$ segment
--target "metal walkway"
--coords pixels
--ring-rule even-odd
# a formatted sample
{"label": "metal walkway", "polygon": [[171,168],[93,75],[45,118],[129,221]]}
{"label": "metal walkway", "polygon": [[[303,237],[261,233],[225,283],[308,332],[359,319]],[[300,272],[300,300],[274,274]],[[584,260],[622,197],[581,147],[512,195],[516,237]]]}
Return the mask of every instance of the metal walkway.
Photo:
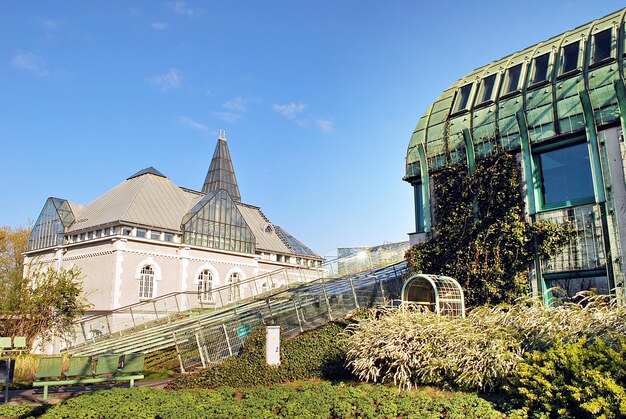
{"label": "metal walkway", "polygon": [[[66,352],[93,355],[110,352],[127,352],[142,351],[147,353],[168,348],[176,348],[182,370],[205,365],[238,353],[245,339],[254,326],[265,324],[281,324],[283,335],[293,335],[319,326],[330,320],[343,317],[356,308],[373,306],[398,297],[402,286],[401,279],[407,268],[402,260],[407,246],[399,245],[385,251],[367,252],[331,261],[315,271],[300,269],[280,270],[213,290],[210,296],[191,292],[173,294],[119,309],[107,315],[88,318],[76,324],[76,339]],[[312,273],[323,275],[315,279]]]}

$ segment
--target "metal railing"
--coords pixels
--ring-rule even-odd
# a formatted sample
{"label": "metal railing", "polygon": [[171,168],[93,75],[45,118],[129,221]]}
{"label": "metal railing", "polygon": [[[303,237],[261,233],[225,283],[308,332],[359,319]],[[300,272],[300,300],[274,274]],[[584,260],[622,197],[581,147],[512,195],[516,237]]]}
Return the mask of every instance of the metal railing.
{"label": "metal railing", "polygon": [[243,305],[251,301],[261,300],[275,294],[281,290],[312,282],[320,278],[330,279],[338,276],[370,269],[403,259],[409,243],[403,243],[377,247],[357,254],[331,260],[316,268],[296,267],[282,269],[230,284],[215,288],[208,293],[192,291],[170,293],[150,300],[140,302],[116,309],[109,313],[85,318],[75,323],[73,334],[67,349],[72,349],[87,345],[91,345],[130,333],[149,329],[208,312],[220,312]]}
{"label": "metal railing", "polygon": [[561,272],[600,269],[606,267],[606,261],[602,228],[602,221],[599,207],[594,204],[580,206],[539,213],[536,220],[551,222],[565,227],[569,237],[568,241],[561,251],[549,259],[543,260],[541,264],[542,273],[556,273]]}
{"label": "metal railing", "polygon": [[377,306],[399,298],[407,267],[406,262],[400,262],[392,265],[330,280],[322,278],[292,290],[286,290],[261,303],[251,304],[232,312],[213,322],[205,324],[198,328],[171,332],[181,370],[184,372],[194,368],[203,368],[240,353],[247,338],[254,327],[266,325],[280,325],[282,337],[290,337],[320,326],[332,320],[344,317],[356,309]]}

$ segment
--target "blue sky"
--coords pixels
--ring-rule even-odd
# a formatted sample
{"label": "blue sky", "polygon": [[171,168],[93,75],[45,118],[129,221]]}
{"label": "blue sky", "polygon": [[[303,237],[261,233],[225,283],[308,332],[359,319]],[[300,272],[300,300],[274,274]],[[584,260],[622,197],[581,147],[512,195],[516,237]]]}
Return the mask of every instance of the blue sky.
{"label": "blue sky", "polygon": [[0,213],[0,225],[25,225],[35,221],[47,197],[53,196],[87,204],[139,170],[152,165],[181,186],[201,189],[220,128],[225,128],[243,201],[260,206],[268,217],[323,255],[339,246],[371,245],[407,239],[406,233],[414,231],[412,188],[402,180],[406,147],[417,120],[444,89],[475,68],[626,6],[616,1],[441,1],[437,2],[346,0],[292,1],[61,1],[0,1]]}

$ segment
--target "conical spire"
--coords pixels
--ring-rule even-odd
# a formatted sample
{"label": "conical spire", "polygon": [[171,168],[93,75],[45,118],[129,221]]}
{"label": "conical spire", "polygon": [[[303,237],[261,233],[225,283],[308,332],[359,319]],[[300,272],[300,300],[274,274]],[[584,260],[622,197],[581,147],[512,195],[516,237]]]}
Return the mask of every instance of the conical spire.
{"label": "conical spire", "polygon": [[234,201],[240,202],[241,198],[226,139],[225,130],[220,129],[218,140],[203,186],[202,192],[206,194],[221,189],[226,190]]}

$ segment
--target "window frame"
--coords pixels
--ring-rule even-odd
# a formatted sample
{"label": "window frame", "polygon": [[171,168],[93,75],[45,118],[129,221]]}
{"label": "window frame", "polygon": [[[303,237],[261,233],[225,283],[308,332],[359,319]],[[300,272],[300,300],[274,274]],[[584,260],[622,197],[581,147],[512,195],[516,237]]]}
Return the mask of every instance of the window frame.
{"label": "window frame", "polygon": [[[453,104],[453,108],[452,115],[464,112],[469,110],[470,102],[472,95],[473,90],[474,82],[470,82],[458,87]],[[462,100],[465,89],[467,89],[467,98],[463,101],[465,102],[463,107],[461,107]]]}
{"label": "window frame", "polygon": [[[561,47],[560,62],[560,69],[559,76],[565,76],[576,73],[581,70],[581,58],[584,54],[581,53],[581,40],[577,40],[564,45]],[[566,70],[565,66],[567,54],[565,50],[576,45],[576,60],[574,68]]]}
{"label": "window frame", "polygon": [[591,204],[595,202],[595,195],[593,189],[593,175],[591,165],[591,156],[589,156],[589,178],[591,183],[592,189],[591,195],[576,198],[568,200],[546,203],[544,173],[541,161],[541,156],[551,152],[561,150],[580,145],[587,145],[586,138],[577,137],[562,142],[535,147],[532,152],[532,157],[533,165],[535,194],[538,211],[542,212]]}
{"label": "window frame", "polygon": [[[553,56],[552,51],[548,51],[534,57],[533,57],[531,65],[531,73],[529,79],[529,86],[534,87],[551,81],[551,75],[550,68],[551,60]],[[547,56],[547,59],[545,69],[544,76],[542,80],[536,80],[537,74],[537,59],[545,56]]]}
{"label": "window frame", "polygon": [[229,285],[228,294],[228,303],[236,302],[241,300],[241,293],[240,284],[242,276],[239,272],[232,272],[227,279],[227,284]]}
{"label": "window frame", "polygon": [[[493,103],[497,85],[498,78],[497,80],[497,73],[493,73],[489,75],[482,78],[479,85],[478,98],[479,102],[477,102],[475,106],[479,106],[491,103]],[[488,97],[485,97],[485,88],[487,79],[492,79],[492,83],[490,89],[490,93]]]}
{"label": "window frame", "polygon": [[[614,60],[615,56],[613,45],[613,40],[614,38],[613,33],[613,29],[614,28],[610,27],[596,32],[591,35],[591,43],[590,66],[598,65]],[[608,56],[596,60],[597,44],[597,36],[606,32],[610,33],[609,34]]]}
{"label": "window frame", "polygon": [[[154,298],[155,290],[155,270],[152,265],[146,263],[141,269],[139,279],[139,300],[145,300]],[[149,296],[146,290],[150,291]]]}
{"label": "window frame", "polygon": [[197,279],[198,283],[197,285],[198,293],[198,299],[203,303],[214,303],[213,292],[213,284],[214,282],[213,277],[213,273],[208,269],[203,269],[199,274]]}
{"label": "window frame", "polygon": [[[502,87],[503,91],[502,91],[501,95],[504,96],[512,95],[521,91],[522,79],[523,81],[524,61],[509,67],[505,71],[504,81]],[[512,69],[516,68],[519,67],[519,74],[517,78],[517,83],[514,89],[510,89],[511,78],[510,74]]]}

